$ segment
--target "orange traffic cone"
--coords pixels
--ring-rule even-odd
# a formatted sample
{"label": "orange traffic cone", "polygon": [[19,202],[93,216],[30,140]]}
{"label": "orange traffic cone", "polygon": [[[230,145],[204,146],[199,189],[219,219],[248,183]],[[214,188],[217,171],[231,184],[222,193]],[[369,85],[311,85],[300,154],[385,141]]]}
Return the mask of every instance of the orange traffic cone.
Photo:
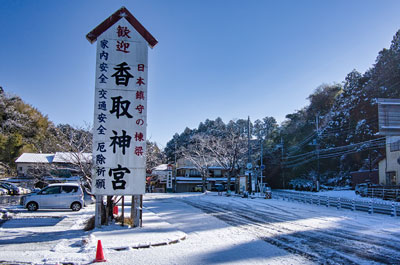
{"label": "orange traffic cone", "polygon": [[104,262],[107,260],[104,257],[102,245],[101,240],[98,240],[96,255],[96,257],[94,261],[92,262]]}

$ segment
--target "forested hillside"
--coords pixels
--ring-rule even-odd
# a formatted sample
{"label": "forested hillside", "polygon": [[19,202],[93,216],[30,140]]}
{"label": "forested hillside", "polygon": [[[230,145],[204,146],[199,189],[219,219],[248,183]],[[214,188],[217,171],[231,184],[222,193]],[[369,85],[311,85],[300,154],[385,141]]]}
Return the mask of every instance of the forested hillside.
{"label": "forested hillside", "polygon": [[[345,77],[343,82],[334,84],[321,84],[308,98],[310,103],[303,108],[286,116],[286,120],[278,126],[273,117],[267,117],[250,124],[251,135],[263,142],[263,163],[266,167],[264,174],[274,186],[287,185],[291,179],[300,178],[312,180],[320,179],[324,183],[334,185],[344,185],[349,179],[349,173],[360,169],[371,170],[377,167],[377,162],[385,155],[384,148],[384,137],[376,135],[378,128],[378,113],[376,99],[381,98],[400,98],[400,30],[395,34],[389,49],[385,48],[379,52],[374,65],[364,73],[354,70]],[[241,140],[245,145],[247,130],[247,120],[241,120],[231,121],[226,124],[218,117],[215,121],[209,120],[201,123],[197,129],[186,128],[184,132],[175,135],[172,140],[168,142],[165,151],[169,160],[173,161],[176,146],[176,152],[178,156],[183,154],[183,150],[194,146],[193,139],[214,137],[220,139],[224,138],[226,134],[220,132],[230,127],[231,132],[238,132],[236,140]],[[251,143],[251,152],[253,164],[260,165],[260,147],[254,139]],[[243,168],[248,158],[247,153],[247,148],[241,152],[236,165],[238,169]],[[210,159],[215,159],[209,149]]]}
{"label": "forested hillside", "polygon": [[[24,152],[35,152],[50,153],[58,151],[72,151],[72,146],[78,146],[78,142],[82,139],[82,134],[91,134],[87,130],[74,128],[68,125],[61,125],[55,126],[47,117],[43,115],[36,109],[17,96],[9,95],[0,86],[0,160],[4,166],[9,168],[9,172],[12,176],[15,170],[14,162],[18,156]],[[91,151],[90,141],[89,144],[81,145],[82,151]]]}

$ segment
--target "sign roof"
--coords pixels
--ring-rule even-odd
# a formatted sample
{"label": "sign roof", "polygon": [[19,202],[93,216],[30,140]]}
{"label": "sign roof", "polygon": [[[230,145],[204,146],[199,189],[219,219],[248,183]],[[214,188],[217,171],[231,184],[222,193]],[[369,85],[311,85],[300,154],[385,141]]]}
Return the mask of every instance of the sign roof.
{"label": "sign roof", "polygon": [[86,36],[86,37],[90,43],[94,43],[100,35],[117,22],[122,18],[125,18],[135,29],[148,43],[152,49],[158,42],[144,27],[125,7],[122,7],[105,20],[90,32]]}

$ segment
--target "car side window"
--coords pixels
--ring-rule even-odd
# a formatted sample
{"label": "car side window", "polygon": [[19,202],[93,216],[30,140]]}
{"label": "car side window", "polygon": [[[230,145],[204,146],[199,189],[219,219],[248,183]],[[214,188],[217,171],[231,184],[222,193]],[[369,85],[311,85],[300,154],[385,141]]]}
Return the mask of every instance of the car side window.
{"label": "car side window", "polygon": [[76,193],[78,191],[78,187],[74,186],[63,186],[62,188],[62,192],[65,193]]}
{"label": "car side window", "polygon": [[60,186],[52,186],[54,187],[49,187],[41,192],[41,194],[59,194],[60,192]]}

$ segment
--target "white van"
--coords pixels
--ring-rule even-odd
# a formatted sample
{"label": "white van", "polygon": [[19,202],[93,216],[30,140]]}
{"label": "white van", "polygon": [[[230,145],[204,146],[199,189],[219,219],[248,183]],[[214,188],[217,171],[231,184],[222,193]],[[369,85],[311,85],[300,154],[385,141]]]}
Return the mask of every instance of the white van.
{"label": "white van", "polygon": [[51,184],[38,192],[27,195],[22,198],[22,205],[30,211],[35,211],[39,209],[72,209],[72,211],[79,211],[84,205],[84,195],[82,189],[80,185],[75,183],[64,183],[62,184],[58,183],[56,184]]}

